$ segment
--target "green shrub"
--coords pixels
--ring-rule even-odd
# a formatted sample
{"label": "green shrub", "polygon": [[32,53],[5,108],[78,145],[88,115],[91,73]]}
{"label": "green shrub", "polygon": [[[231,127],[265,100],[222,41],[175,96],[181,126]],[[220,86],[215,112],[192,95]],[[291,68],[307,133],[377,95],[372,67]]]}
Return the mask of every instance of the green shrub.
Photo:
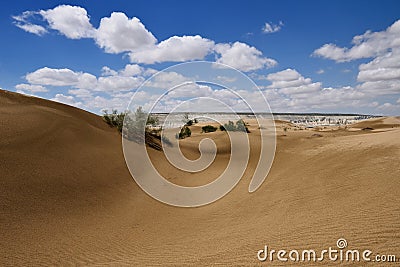
{"label": "green shrub", "polygon": [[228,123],[220,126],[220,130],[223,131],[239,131],[243,132],[250,133],[250,132],[247,127],[245,123],[242,119],[239,120],[235,123],[231,121],[228,121]]}
{"label": "green shrub", "polygon": [[236,127],[237,131],[245,132],[248,133],[250,132],[246,126],[245,122],[241,119],[236,122]]}
{"label": "green shrub", "polygon": [[121,131],[122,133],[123,124],[126,113],[121,112],[119,114],[117,110],[113,110],[112,113],[109,114],[107,110],[104,111],[103,112],[103,120],[111,127],[116,127],[120,133]]}
{"label": "green shrub", "polygon": [[226,131],[236,131],[236,127],[234,123],[231,121],[230,121],[226,124],[224,124],[224,127]]}
{"label": "green shrub", "polygon": [[188,126],[183,126],[185,127],[182,127],[179,133],[178,135],[177,133],[177,136],[179,139],[183,139],[187,137],[190,137],[191,135],[191,131]]}
{"label": "green shrub", "polygon": [[[133,113],[129,111],[125,112],[118,113],[117,110],[113,110],[111,114],[106,110],[103,111],[103,120],[111,127],[116,127],[119,132],[123,134],[124,138],[126,138],[131,141],[137,142],[139,143],[144,141],[148,145],[158,150],[162,150],[161,146],[154,140],[156,139],[160,140],[161,138],[160,134],[161,130],[157,131],[150,128],[150,126],[156,126],[158,123],[158,118],[154,117],[147,113],[143,111],[142,107],[138,107],[136,111]],[[124,124],[126,125],[125,129],[123,128]]]}
{"label": "green shrub", "polygon": [[197,123],[198,123],[198,121],[195,117],[195,119],[190,119],[189,117],[189,113],[185,113],[183,116],[182,122],[183,122],[185,126],[191,126]]}
{"label": "green shrub", "polygon": [[215,132],[217,129],[218,128],[211,125],[207,125],[202,127],[202,132],[206,133],[211,132]]}

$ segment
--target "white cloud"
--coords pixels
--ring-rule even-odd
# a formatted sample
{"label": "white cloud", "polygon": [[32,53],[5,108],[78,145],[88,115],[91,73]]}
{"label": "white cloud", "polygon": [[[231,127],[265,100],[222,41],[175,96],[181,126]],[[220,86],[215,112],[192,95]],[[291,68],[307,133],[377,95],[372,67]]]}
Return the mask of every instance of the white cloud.
{"label": "white cloud", "polygon": [[376,57],[376,58],[368,63],[359,65],[359,69],[360,71],[358,75],[357,80],[362,82],[369,81],[374,81],[387,80],[400,79],[400,48],[397,48],[381,56]]}
{"label": "white cloud", "polygon": [[25,90],[33,93],[46,92],[48,92],[48,89],[40,85],[24,84],[19,84],[14,87],[18,90],[25,91]]}
{"label": "white cloud", "polygon": [[26,75],[26,79],[30,84],[37,85],[60,86],[71,86],[75,88],[96,91],[102,91],[106,92],[125,91],[134,89],[140,86],[144,80],[144,78],[140,76],[133,77],[121,76],[117,71],[115,75],[102,77],[97,78],[97,77],[89,73],[80,72],[76,72],[69,69],[55,69],[44,67]]}
{"label": "white cloud", "polygon": [[398,80],[383,80],[381,81],[365,82],[357,86],[360,90],[373,96],[385,95],[398,94],[400,93],[400,84]]}
{"label": "white cloud", "polygon": [[133,93],[129,92],[128,93],[112,95],[112,96],[108,98],[101,96],[96,96],[86,100],[84,104],[88,109],[99,111],[104,110],[111,110],[115,109],[121,111],[125,110],[126,109],[133,94]]}
{"label": "white cloud", "polygon": [[98,83],[96,89],[98,91],[125,91],[132,90],[137,88],[143,83],[144,79],[141,77],[134,77],[114,76],[109,76],[105,77],[99,77],[98,79]]}
{"label": "white cloud", "polygon": [[356,80],[363,83],[359,85],[359,88],[367,92],[375,95],[396,94],[400,94],[400,48],[396,48],[391,51],[383,55],[378,56],[370,62],[363,64],[359,65],[359,73]]}
{"label": "white cloud", "polygon": [[75,96],[79,98],[86,99],[91,98],[93,95],[91,91],[87,89],[72,89],[68,90],[68,93]]}
{"label": "white cloud", "polygon": [[173,62],[179,62],[191,60],[202,59],[211,51],[214,45],[214,42],[208,39],[202,37],[198,35],[194,36],[181,36],[183,37],[175,36],[171,37],[163,41],[156,45],[138,51],[130,52],[130,58],[132,62],[151,64],[168,61]]}
{"label": "white cloud", "polygon": [[258,50],[254,47],[252,47],[244,43],[238,42],[233,43],[235,44],[217,44],[215,47],[215,52],[221,56],[215,61],[218,63],[224,64],[245,72],[251,71],[263,68],[269,68],[274,66],[278,63],[273,59],[263,57],[262,52]]}
{"label": "white cloud", "polygon": [[376,69],[373,69],[360,71],[358,75],[358,80],[361,81],[375,81],[388,80],[399,79],[400,77],[400,68],[396,69],[396,68],[391,69],[380,68]]}
{"label": "white cloud", "polygon": [[150,76],[158,72],[157,70],[150,68],[145,68],[137,64],[128,64],[123,67],[125,68],[118,71],[112,69],[107,66],[104,66],[101,70],[101,76],[118,76],[129,77],[140,76],[145,77]]}
{"label": "white cloud", "polygon": [[[129,18],[123,12],[115,12],[111,13],[110,17],[103,17],[100,21],[99,26],[96,30],[90,22],[90,18],[86,10],[80,6],[60,5],[52,9],[38,11],[27,11],[18,16],[13,17],[16,25],[26,31],[39,35],[47,34],[47,29],[39,24],[35,24],[31,22],[35,17],[40,16],[47,24],[48,29],[56,30],[70,39],[93,38],[98,46],[103,49],[107,53],[127,53],[132,63],[151,64],[165,62],[181,62],[193,60],[200,60],[213,53],[218,54],[217,62],[228,65],[243,71],[249,71],[272,67],[278,63],[274,60],[263,56],[261,51],[244,43],[236,42],[233,44],[221,44],[215,45],[214,41],[204,38],[199,35],[191,36],[173,36],[165,40],[158,42],[151,32],[145,27],[137,17]],[[278,31],[283,24],[281,21],[279,25],[269,25],[273,31]],[[104,75],[116,75],[106,68],[103,69]],[[130,66],[126,73],[134,71]]]}
{"label": "white cloud", "polygon": [[55,69],[44,67],[26,75],[26,79],[29,83],[34,84],[44,85],[57,86],[69,86],[78,84],[80,74],[73,71],[69,69],[63,68],[65,69]]}
{"label": "white cloud", "polygon": [[[334,44],[326,44],[320,48],[314,51],[313,55],[335,60],[341,62],[364,58],[373,58],[370,62],[359,65],[359,72],[357,76],[357,81],[361,83],[356,86],[358,90],[372,97],[378,96],[400,94],[400,19],[385,30],[378,32],[367,31],[366,33],[354,37],[352,41],[353,46],[351,48],[339,47]],[[347,73],[351,70],[345,70]]]}
{"label": "white cloud", "polygon": [[386,102],[383,104],[378,106],[377,109],[386,113],[394,114],[398,115],[400,111],[400,105],[394,104],[387,102]]}
{"label": "white cloud", "polygon": [[29,22],[30,18],[33,17],[38,14],[38,12],[30,11],[25,11],[20,15],[11,17],[14,19],[14,23],[18,28],[22,29],[27,32],[35,34],[40,36],[45,34],[47,31],[43,26],[34,24]]}
{"label": "white cloud", "polygon": [[152,79],[145,83],[145,87],[150,87],[162,89],[167,90],[165,89],[170,89],[178,85],[179,85],[193,81],[193,79],[186,77],[179,73],[170,71],[164,71],[156,74]]}
{"label": "white cloud", "polygon": [[324,88],[320,82],[314,82],[309,78],[305,78],[295,70],[291,69],[285,70],[267,75],[266,79],[270,81],[271,85],[264,87],[264,93],[272,108],[276,111],[292,112],[323,111],[342,111],[357,106],[357,108],[368,107],[376,108],[379,104],[372,105],[371,101],[377,98],[370,94],[366,94],[362,89],[349,86],[334,88]]}
{"label": "white cloud", "polygon": [[398,103],[400,104],[400,98],[395,102]]}
{"label": "white cloud", "polygon": [[279,72],[273,73],[267,75],[267,80],[271,81],[272,83],[271,87],[279,87],[277,88],[289,87],[285,84],[288,84],[288,82],[291,87],[293,84],[291,84],[294,80],[297,84],[300,80],[300,84],[304,83],[304,78],[295,70],[291,69],[287,69]]}
{"label": "white cloud", "polygon": [[74,86],[81,89],[85,89],[92,90],[96,89],[97,85],[97,77],[89,73],[87,73],[79,72],[75,74],[78,76],[78,80],[76,85]]}
{"label": "white cloud", "polygon": [[314,93],[321,90],[321,83],[317,82],[314,84],[310,78],[305,78],[301,75],[295,70],[291,69],[287,69],[276,73],[272,73],[268,75],[266,79],[270,81],[271,85],[267,87],[269,88],[278,89],[279,92],[288,95],[300,95],[307,96],[308,93]]}
{"label": "white cloud", "polygon": [[67,37],[71,39],[90,38],[94,36],[95,31],[92,25],[89,20],[90,20],[86,10],[84,8],[77,6],[64,5],[60,5],[52,9],[46,10],[42,10],[39,12],[48,23],[50,28],[58,31]]}
{"label": "white cloud", "polygon": [[27,32],[35,34],[40,36],[45,34],[47,31],[43,26],[31,24],[27,23],[27,24],[16,23],[16,26],[22,29]]}
{"label": "white cloud", "polygon": [[101,70],[101,75],[104,76],[108,76],[117,75],[118,73],[118,72],[112,69],[107,66],[103,66]]}
{"label": "white cloud", "polygon": [[136,76],[144,73],[144,68],[136,64],[127,64],[123,70],[121,71],[121,75],[124,76]]}
{"label": "white cloud", "polygon": [[376,32],[367,31],[367,32],[361,35],[355,36],[352,41],[353,46],[350,48],[343,47],[339,47],[334,44],[326,44],[314,51],[312,55],[322,57],[334,60],[338,62],[342,62],[349,61],[357,59],[375,57],[383,54],[389,52],[393,48],[400,47],[400,20],[398,20],[385,30],[384,31]]}
{"label": "white cloud", "polygon": [[189,84],[186,84],[178,87],[171,91],[167,94],[166,99],[177,98],[186,97],[184,98],[193,97],[212,97],[213,91],[209,86],[204,85],[200,85],[193,83]]}
{"label": "white cloud", "polygon": [[50,99],[53,101],[54,101],[78,107],[79,107],[83,104],[81,102],[77,102],[73,96],[70,96],[62,94],[56,94],[54,98]]}
{"label": "white cloud", "polygon": [[232,83],[236,81],[237,79],[237,77],[221,76],[217,76],[216,79],[224,83]]}
{"label": "white cloud", "polygon": [[266,22],[262,28],[262,32],[265,33],[274,33],[280,31],[283,25],[284,25],[282,21],[280,21],[279,24],[268,23]]}
{"label": "white cloud", "polygon": [[139,19],[135,17],[130,20],[124,13],[118,12],[113,12],[110,17],[101,18],[99,29],[98,27],[95,38],[97,44],[102,48],[104,48],[107,53],[118,53],[138,50],[148,46],[154,45],[157,41],[153,34],[146,29]]}
{"label": "white cloud", "polygon": [[319,74],[323,74],[326,72],[322,69],[320,69],[315,73]]}
{"label": "white cloud", "polygon": [[[97,77],[89,73],[83,72],[78,72],[68,69],[55,69],[44,67],[26,75],[26,79],[31,84],[21,84],[16,86],[19,92],[27,94],[25,91],[31,91],[42,92],[43,88],[47,90],[43,85],[55,87],[63,87],[69,93],[57,93],[51,100],[97,112],[104,108],[110,109],[115,108],[121,110],[125,109],[136,88],[137,88],[144,82],[144,76],[135,74],[143,73],[142,74],[152,73],[153,69],[138,68],[134,65],[127,64],[124,69],[116,71],[111,70],[112,75]],[[142,92],[142,98],[150,99],[152,97]],[[108,68],[102,68],[103,71]]]}

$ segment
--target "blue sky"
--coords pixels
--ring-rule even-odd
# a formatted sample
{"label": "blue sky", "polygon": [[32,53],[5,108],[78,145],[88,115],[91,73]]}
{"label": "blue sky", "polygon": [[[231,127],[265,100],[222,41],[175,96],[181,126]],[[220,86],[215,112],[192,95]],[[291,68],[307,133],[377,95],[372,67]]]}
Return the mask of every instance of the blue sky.
{"label": "blue sky", "polygon": [[[0,52],[0,88],[16,91],[62,102],[98,113],[104,108],[124,109],[129,99],[141,83],[157,71],[178,63],[196,60],[209,60],[229,65],[249,75],[265,94],[274,112],[344,112],[382,114],[400,114],[400,63],[400,5],[399,1],[164,1],[9,1],[2,5],[0,12],[0,30],[3,34]],[[204,88],[199,88],[199,94],[204,94]]]}

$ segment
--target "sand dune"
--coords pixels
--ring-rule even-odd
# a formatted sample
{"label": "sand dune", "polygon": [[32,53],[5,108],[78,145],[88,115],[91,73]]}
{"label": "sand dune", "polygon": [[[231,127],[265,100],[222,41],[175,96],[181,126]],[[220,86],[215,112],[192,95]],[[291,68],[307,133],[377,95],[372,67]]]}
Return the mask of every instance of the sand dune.
{"label": "sand dune", "polygon": [[[187,209],[168,206],[153,199],[140,190],[130,175],[123,158],[120,135],[104,123],[100,117],[69,106],[0,90],[0,228],[0,265],[102,265],[171,266],[192,265],[251,266],[258,265],[257,252],[266,245],[274,249],[311,249],[320,250],[335,247],[337,238],[345,238],[352,249],[369,249],[378,254],[396,254],[400,259],[400,123],[398,118],[382,118],[364,122],[351,126],[356,129],[369,127],[380,131],[350,131],[343,129],[318,132],[319,137],[315,138],[316,131],[299,129],[284,122],[278,122],[278,139],[276,156],[270,173],[263,185],[255,193],[249,194],[247,190],[257,158],[256,128],[251,124],[252,153],[247,171],[235,189],[219,201],[203,207]],[[229,157],[229,148],[226,144],[226,135],[222,132],[209,134],[219,146],[219,154],[216,161],[207,172],[189,175],[176,170],[167,163],[159,151],[149,150],[155,165],[174,183],[191,186],[208,183],[222,171]],[[202,135],[199,128],[193,127],[193,136],[182,141],[183,152],[190,158],[199,155],[196,146]],[[329,266],[341,264],[327,260],[322,263],[306,262],[307,266],[324,264]],[[293,263],[263,262],[269,266],[292,266]],[[347,263],[347,266],[360,266],[362,263]],[[387,263],[380,266],[392,266]]]}

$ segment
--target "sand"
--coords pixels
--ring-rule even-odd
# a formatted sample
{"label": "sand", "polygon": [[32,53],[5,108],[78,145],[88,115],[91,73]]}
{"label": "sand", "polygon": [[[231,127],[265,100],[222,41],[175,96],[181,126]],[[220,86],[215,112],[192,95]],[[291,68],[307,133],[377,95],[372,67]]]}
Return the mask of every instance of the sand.
{"label": "sand", "polygon": [[[0,90],[0,266],[43,265],[85,265],[176,266],[189,265],[258,266],[257,251],[267,246],[276,249],[326,249],[330,246],[335,247],[337,239],[345,238],[352,249],[368,249],[381,254],[396,254],[400,259],[400,118],[381,118],[362,122],[346,129],[304,130],[284,122],[277,122],[277,152],[270,174],[259,189],[250,195],[247,190],[257,158],[257,146],[256,129],[251,125],[252,152],[248,169],[238,185],[226,196],[213,204],[197,208],[177,208],[160,203],[144,193],[132,179],[124,161],[119,133],[105,124],[99,116],[62,104]],[[223,132],[206,134],[217,143],[220,150],[217,159],[208,172],[189,175],[173,169],[165,160],[159,151],[149,150],[157,168],[165,173],[169,180],[180,185],[193,186],[208,183],[222,171],[230,154]],[[181,142],[185,155],[195,158],[198,153],[195,148],[202,135],[199,127],[194,126],[192,137]],[[335,266],[341,263],[326,260],[322,263],[306,262],[306,266],[321,265]],[[266,262],[262,265],[275,266],[290,266],[302,263]],[[362,266],[356,262],[345,266]],[[368,127],[374,130],[361,130]],[[380,266],[392,266],[387,263]]]}

